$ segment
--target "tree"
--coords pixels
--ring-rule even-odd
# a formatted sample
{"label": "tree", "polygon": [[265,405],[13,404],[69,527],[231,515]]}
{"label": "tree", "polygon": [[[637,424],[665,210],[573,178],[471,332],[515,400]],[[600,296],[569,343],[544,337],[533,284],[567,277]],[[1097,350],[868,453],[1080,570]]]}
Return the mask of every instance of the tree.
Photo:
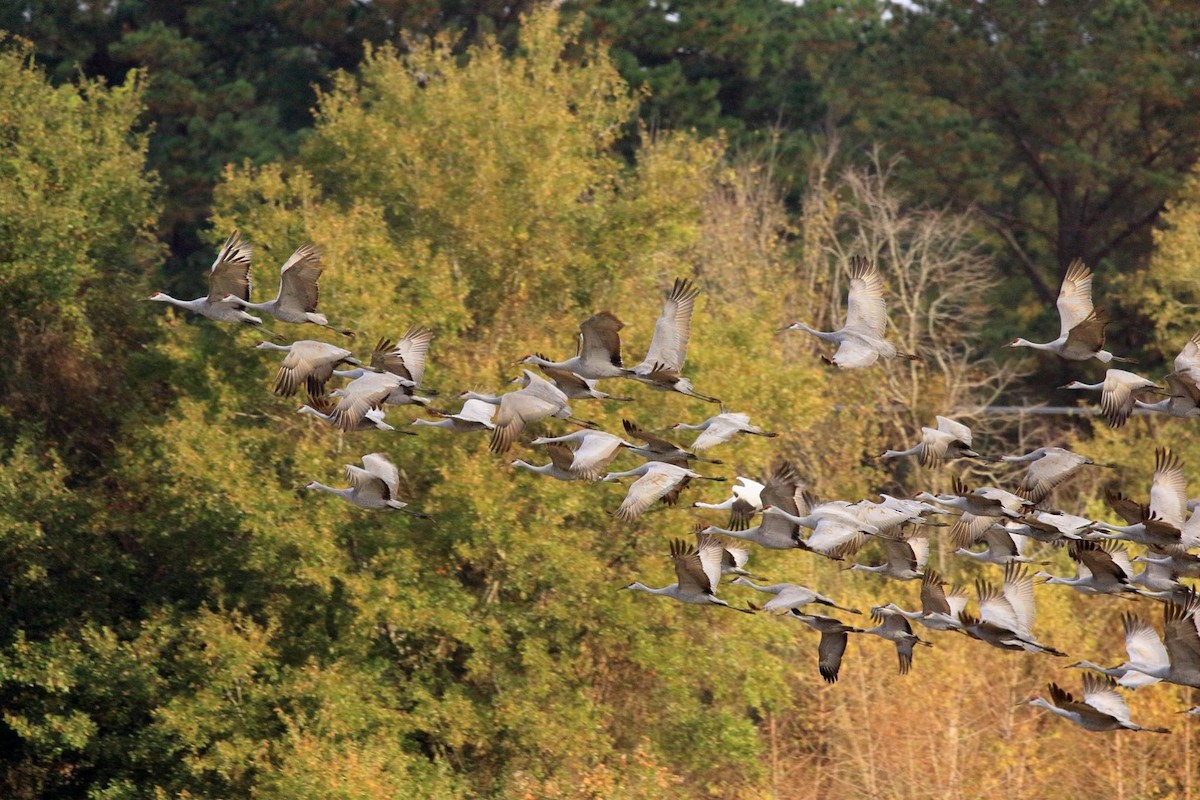
{"label": "tree", "polygon": [[0,39],[0,302],[7,311],[0,320],[0,339],[6,343],[6,357],[0,367],[0,447],[9,447],[20,434],[36,432],[48,445],[73,450],[73,466],[98,465],[110,450],[120,408],[140,402],[124,380],[151,332],[138,304],[159,253],[151,234],[157,212],[153,180],[144,173],[146,137],[132,132],[143,101],[144,81],[136,72],[124,86],[107,88],[100,82],[83,79],[76,85],[52,88],[25,45]]}
{"label": "tree", "polygon": [[1095,266],[1108,261],[1123,271],[1142,264],[1149,250],[1150,234],[1167,198],[1179,188],[1200,151],[1200,66],[1193,56],[1200,32],[1200,14],[1193,3],[1159,0],[1047,3],[1001,0],[987,3],[953,0],[895,5],[892,24],[871,52],[878,69],[856,96],[872,132],[908,158],[906,185],[923,198],[979,209],[1009,253],[1008,270],[1025,278],[1046,304],[1055,297],[1059,277],[1075,257]]}

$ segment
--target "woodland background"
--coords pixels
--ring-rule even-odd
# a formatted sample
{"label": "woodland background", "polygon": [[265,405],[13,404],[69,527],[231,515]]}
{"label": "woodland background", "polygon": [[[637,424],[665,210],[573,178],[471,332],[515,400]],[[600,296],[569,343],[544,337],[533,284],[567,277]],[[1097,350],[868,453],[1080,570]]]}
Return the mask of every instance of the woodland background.
{"label": "woodland background", "polygon": [[[251,349],[259,337],[140,302],[154,289],[198,297],[216,247],[235,225],[256,245],[257,298],[271,292],[279,264],[305,240],[323,248],[322,309],[367,345],[421,323],[437,329],[427,380],[446,394],[511,378],[523,353],[570,354],[577,321],[603,308],[621,316],[629,354],[643,350],[670,279],[690,275],[703,287],[687,369],[697,386],[783,436],[725,446],[726,474],[761,474],[776,457],[792,458],[819,496],[849,498],[946,486],[961,464],[936,473],[870,458],[947,411],[976,424],[985,453],[1062,443],[1118,467],[1075,480],[1052,499],[1065,510],[1104,517],[1103,486],[1145,494],[1156,446],[1167,444],[1200,468],[1194,421],[1138,417],[1115,433],[1087,419],[971,416],[985,405],[1079,401],[1053,388],[1072,378],[1098,381],[1103,368],[998,349],[1013,336],[1054,337],[1053,300],[1062,271],[1077,256],[1096,269],[1098,300],[1112,311],[1111,348],[1156,378],[1200,324],[1200,7],[1186,0],[920,0],[914,3],[742,0],[527,2],[35,0],[0,3],[0,337],[0,796],[11,798],[637,798],[1200,797],[1200,720],[1173,714],[1196,700],[1165,684],[1132,695],[1135,719],[1174,728],[1173,736],[1090,734],[1016,703],[1052,680],[1078,683],[1059,663],[941,634],[902,679],[887,643],[852,641],[837,685],[818,679],[815,636],[789,622],[616,593],[627,582],[670,583],[667,538],[687,535],[700,512],[661,510],[630,526],[612,519],[620,488],[563,484],[515,472],[477,436],[342,434],[293,413],[297,404],[269,394],[275,360]],[[848,257],[872,253],[888,280],[894,339],[927,361],[842,374],[824,368],[809,337],[773,333],[794,319],[825,325],[839,318]],[[1072,655],[1110,663],[1123,657],[1118,616],[1128,603],[1039,588],[1039,632]],[[437,521],[363,512],[298,490],[379,448],[401,463],[406,495]],[[876,601],[915,605],[918,587],[850,573],[803,553],[754,553],[753,569],[768,578],[806,583],[863,610]],[[610,431],[625,413],[651,429],[708,414],[700,402],[639,392],[637,403],[585,406]],[[964,584],[997,568],[962,564],[941,550],[934,563]],[[1008,473],[969,468],[970,480],[1005,480]],[[1065,553],[1044,553],[1063,572]]]}

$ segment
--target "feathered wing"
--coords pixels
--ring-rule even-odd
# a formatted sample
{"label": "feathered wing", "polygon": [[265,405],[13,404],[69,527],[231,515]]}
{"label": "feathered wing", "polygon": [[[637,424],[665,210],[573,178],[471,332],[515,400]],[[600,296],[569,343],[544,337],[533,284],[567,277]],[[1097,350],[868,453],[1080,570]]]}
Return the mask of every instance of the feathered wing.
{"label": "feathered wing", "polygon": [[1108,715],[1122,722],[1130,723],[1130,712],[1128,706],[1117,690],[1116,684],[1111,677],[1086,673],[1083,677],[1083,702],[1100,712]]}
{"label": "feathered wing", "polygon": [[1187,481],[1182,462],[1176,454],[1166,448],[1157,448],[1156,453],[1156,468],[1153,475],[1150,496],[1149,509],[1161,519],[1177,528],[1182,528],[1187,515]]}
{"label": "feathered wing", "polygon": [[818,648],[818,661],[819,671],[823,679],[828,683],[835,683],[838,677],[841,661],[847,645],[848,635],[845,631],[839,632],[822,632]]}
{"label": "feathered wing", "polygon": [[859,332],[875,338],[883,338],[887,325],[886,301],[883,296],[884,284],[880,273],[864,256],[854,256],[850,260],[851,279],[847,302],[847,314],[844,329]]}
{"label": "feathered wing", "polygon": [[219,302],[227,295],[232,295],[244,301],[249,301],[251,284],[250,275],[252,248],[248,241],[242,238],[238,231],[234,230],[220,250],[212,266],[209,277],[209,291],[207,298],[209,302]]}
{"label": "feathered wing", "polygon": [[1129,662],[1146,665],[1164,666],[1169,663],[1170,657],[1166,648],[1153,627],[1132,613],[1126,612],[1121,617],[1124,634],[1126,651]]}
{"label": "feathered wing", "polygon": [[390,374],[369,373],[352,381],[340,390],[337,405],[330,414],[331,421],[344,431],[355,431],[367,412],[381,407],[386,400],[399,386],[398,377]]}
{"label": "feathered wing", "polygon": [[696,538],[696,547],[703,571],[707,578],[709,593],[715,595],[721,578],[721,566],[727,551],[719,538],[710,534],[699,534]]}
{"label": "feathered wing", "polygon": [[318,281],[323,271],[320,251],[312,244],[304,244],[293,253],[281,269],[279,300],[284,307],[295,312],[316,312],[319,299]]}
{"label": "feathered wing", "polygon": [[638,371],[643,371],[657,364],[669,371],[678,373],[682,370],[690,337],[691,319],[699,289],[687,279],[678,278],[675,282],[657,321],[649,350]]}
{"label": "feathered wing", "polygon": [[586,480],[597,480],[615,458],[620,449],[622,440],[609,434],[597,432],[589,432],[584,437],[579,447],[575,450],[571,470]]}
{"label": "feathered wing", "polygon": [[399,471],[395,464],[388,459],[383,453],[372,453],[363,456],[361,460],[365,470],[379,478],[388,487],[389,495],[392,499],[396,499],[399,491]]}
{"label": "feathered wing", "polygon": [[422,382],[429,345],[435,333],[430,329],[419,325],[408,329],[398,342],[383,353],[383,363],[373,365],[385,369],[408,379],[419,386]]}
{"label": "feathered wing", "polygon": [[354,465],[346,465],[346,479],[354,488],[358,496],[363,499],[375,499],[381,501],[386,501],[394,499],[391,494],[388,485],[378,476],[366,470]]}
{"label": "feathered wing", "polygon": [[879,359],[879,351],[865,342],[853,337],[848,337],[843,339],[831,361],[838,367],[844,369],[852,369],[869,367]]}
{"label": "feathered wing", "polygon": [[1023,637],[1031,638],[1035,615],[1033,584],[1032,578],[1021,568],[1011,562],[1006,568],[1002,591],[1005,598],[1009,603],[1015,614],[1019,627],[1013,629]]}
{"label": "feathered wing", "polygon": [[1092,287],[1092,272],[1082,261],[1077,259],[1070,264],[1064,277],[1056,303],[1060,319],[1060,337],[1065,336],[1093,313]]}
{"label": "feathered wing", "polygon": [[635,519],[643,513],[654,503],[669,493],[686,475],[686,471],[661,469],[670,465],[659,464],[657,467],[653,467],[630,486],[625,498],[615,513],[618,518],[627,521]]}
{"label": "feathered wing", "polygon": [[625,325],[611,312],[603,311],[585,320],[580,326],[581,343],[580,356],[585,363],[591,365],[606,365],[622,367],[621,344],[619,332]]}
{"label": "feathered wing", "polygon": [[701,555],[697,548],[680,539],[676,539],[671,542],[670,549],[679,588],[683,593],[694,594],[713,594],[708,575],[705,570]]}

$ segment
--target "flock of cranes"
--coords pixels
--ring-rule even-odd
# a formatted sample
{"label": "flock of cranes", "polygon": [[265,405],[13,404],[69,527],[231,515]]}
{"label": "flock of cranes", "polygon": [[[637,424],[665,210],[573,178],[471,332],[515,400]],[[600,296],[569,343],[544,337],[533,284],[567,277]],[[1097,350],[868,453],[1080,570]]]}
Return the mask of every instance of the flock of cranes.
{"label": "flock of cranes", "polygon": [[[1035,635],[1034,583],[1067,585],[1082,593],[1151,599],[1162,604],[1162,634],[1135,611],[1122,615],[1127,660],[1111,669],[1083,660],[1070,665],[1085,670],[1080,701],[1053,682],[1046,695],[1026,701],[1091,730],[1167,731],[1135,724],[1120,691],[1163,682],[1200,689],[1200,596],[1181,579],[1200,577],[1200,500],[1189,499],[1183,463],[1167,449],[1159,448],[1147,504],[1110,490],[1105,499],[1126,524],[1114,525],[1047,507],[1051,492],[1086,468],[1107,466],[1057,446],[995,458],[977,452],[967,425],[939,415],[910,448],[885,450],[878,458],[914,457],[931,469],[960,458],[1017,464],[1024,470],[1012,491],[994,486],[969,487],[955,477],[950,492],[854,501],[820,501],[806,488],[794,466],[781,458],[762,480],[737,475],[730,497],[719,503],[694,502],[692,508],[728,511],[727,527],[696,523],[691,541],[679,538],[668,545],[677,581],[657,589],[636,581],[622,588],[672,598],[680,602],[786,616],[819,632],[818,670],[826,682],[836,682],[850,634],[875,635],[895,645],[901,675],[910,671],[916,646],[933,646],[913,632],[912,622],[937,632],[955,632],[996,648],[1057,657],[1066,655]],[[414,326],[397,341],[381,340],[365,362],[345,348],[315,340],[258,344],[262,350],[285,352],[272,388],[281,397],[305,390],[310,399],[300,410],[344,431],[381,430],[412,434],[385,421],[389,406],[416,405],[433,417],[411,419],[411,427],[435,427],[462,434],[488,432],[492,452],[504,454],[541,420],[557,418],[579,426],[571,433],[527,439],[550,458],[544,466],[517,459],[513,465],[560,481],[631,482],[613,516],[631,522],[659,502],[673,506],[694,481],[727,481],[691,468],[722,461],[698,454],[744,435],[774,437],[743,414],[724,410],[698,423],[677,423],[673,429],[700,431],[688,448],[624,420],[622,436],[575,416],[570,402],[592,399],[631,400],[596,388],[600,381],[630,380],[711,403],[721,402],[697,391],[683,373],[698,287],[679,278],[668,291],[645,358],[633,368],[624,367],[618,316],[603,310],[580,323],[578,354],[557,362],[535,353],[520,358],[519,387],[498,395],[467,391],[457,413],[432,408],[434,392],[422,385],[432,330]],[[221,248],[210,273],[208,295],[187,302],[159,293],[150,296],[215,320],[262,326],[252,310],[285,322],[317,325],[348,335],[317,311],[321,255],[312,245],[303,245],[282,265],[279,295],[269,303],[250,303],[251,246],[235,231]],[[874,627],[857,627],[835,617],[805,612],[813,604],[856,616],[862,613],[803,585],[759,583],[748,567],[753,549],[800,550],[845,564],[869,541],[877,541],[886,559],[880,564],[849,563],[846,569],[880,576],[890,581],[920,581],[920,610],[906,610],[891,602],[870,608]],[[881,359],[921,359],[888,342],[884,282],[872,263],[852,258],[845,324],[833,332],[818,331],[798,321],[781,330],[802,330],[838,347],[825,362],[843,369],[867,368]],[[1178,355],[1163,386],[1124,370],[1109,369],[1102,384],[1069,383],[1067,387],[1102,391],[1101,410],[1111,426],[1120,427],[1135,409],[1178,416],[1200,416],[1200,333]],[[1128,362],[1103,349],[1107,319],[1092,303],[1092,273],[1079,261],[1066,272],[1057,302],[1061,325],[1059,338],[1043,344],[1018,338],[1007,346],[1039,348],[1074,361]],[[349,487],[337,488],[313,481],[306,488],[334,494],[359,508],[396,511],[427,518],[399,498],[399,471],[385,454],[374,451],[344,470]],[[928,566],[931,528],[945,528],[957,555],[1003,568],[1001,581],[975,581],[976,612],[968,611],[970,595]],[[1074,577],[1027,571],[1029,540],[1066,549],[1077,569]],[[772,596],[761,605],[735,606],[718,594],[733,586]],[[624,452],[644,459],[640,466],[618,472],[608,468]],[[1145,550],[1131,558],[1129,544]]]}

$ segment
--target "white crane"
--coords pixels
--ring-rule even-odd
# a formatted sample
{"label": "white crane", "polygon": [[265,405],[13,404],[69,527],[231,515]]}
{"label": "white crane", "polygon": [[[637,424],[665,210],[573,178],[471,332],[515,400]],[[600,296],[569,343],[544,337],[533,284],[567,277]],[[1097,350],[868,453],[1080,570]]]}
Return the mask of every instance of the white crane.
{"label": "white crane", "polygon": [[696,461],[718,465],[724,464],[721,460],[713,459],[697,455],[663,438],[647,432],[636,424],[627,419],[622,419],[623,428],[631,437],[641,440],[644,444],[640,446],[629,444],[625,445],[630,451],[648,460],[655,460],[680,466],[686,466],[688,462]]}
{"label": "white crane", "polygon": [[818,665],[821,676],[829,684],[837,681],[842,658],[846,648],[849,633],[864,633],[862,629],[847,625],[834,618],[818,615],[805,614],[794,608],[790,613],[791,617],[821,633],[818,649]]}
{"label": "white crane", "polygon": [[[724,550],[721,566],[721,576],[730,575],[753,579],[757,577],[744,568],[749,560],[749,550],[739,544],[717,538]],[[707,536],[704,531],[704,525],[698,523],[695,527],[695,534],[697,543],[701,542],[701,537]]]}
{"label": "white crane", "polygon": [[353,431],[361,429],[362,422],[369,411],[380,409],[392,396],[403,388],[400,377],[388,372],[379,373],[364,371],[361,375],[343,387],[332,392],[331,397],[336,398],[336,405],[328,412],[329,420],[342,431]]}
{"label": "white crane", "polygon": [[474,399],[467,399],[458,413],[451,414],[430,409],[435,414],[441,418],[435,421],[418,418],[413,420],[410,424],[415,426],[438,427],[461,433],[491,430],[495,427],[492,421],[497,409],[497,405]]}
{"label": "white crane", "polygon": [[984,531],[981,537],[986,546],[984,551],[978,552],[962,547],[955,549],[954,554],[974,559],[983,562],[1002,566],[1012,563],[1034,563],[1032,559],[1023,554],[1028,538],[1008,527],[1020,528],[1020,524],[1007,519],[1004,523],[994,524]]}
{"label": "white crane", "polygon": [[1026,513],[1033,510],[1033,504],[1024,498],[1005,490],[994,487],[982,487],[972,490],[959,479],[953,478],[951,494],[933,495],[927,492],[917,494],[916,499],[929,501],[946,508],[959,512],[960,516],[953,526],[950,535],[952,543],[959,548],[968,548],[978,541],[989,528],[1004,517],[1019,519]]}
{"label": "white crane", "polygon": [[698,424],[676,423],[672,429],[698,430],[703,432],[693,441],[691,448],[694,451],[704,450],[729,440],[741,433],[771,438],[777,437],[778,433],[766,431],[759,427],[751,424],[748,414],[723,411],[719,414],[709,418]]}
{"label": "white crane", "polygon": [[969,427],[954,420],[939,415],[935,416],[937,428],[922,427],[922,437],[920,442],[905,450],[888,449],[876,458],[883,459],[912,456],[917,456],[920,464],[927,468],[935,468],[940,466],[947,460],[963,458],[985,458],[972,449],[972,433]]}
{"label": "white crane", "polygon": [[1150,380],[1129,371],[1116,369],[1107,369],[1103,382],[1090,384],[1074,380],[1061,387],[1063,389],[1101,391],[1101,411],[1111,428],[1121,428],[1135,409],[1135,401],[1155,392],[1161,393],[1162,388]]}
{"label": "white crane", "polygon": [[600,480],[606,469],[623,447],[634,447],[620,437],[603,431],[586,429],[556,437],[540,437],[533,440],[532,445],[552,444],[557,443],[573,446],[572,460],[568,468],[574,474],[585,480],[594,481]]}
{"label": "white crane", "polygon": [[362,467],[354,465],[345,465],[346,477],[351,487],[340,489],[314,481],[306,485],[306,489],[323,491],[333,494],[354,505],[366,509],[388,509],[399,510],[414,516],[426,519],[430,516],[407,508],[408,504],[397,500],[399,485],[399,470],[383,453],[372,453],[361,457]]}
{"label": "white crane", "polygon": [[878,636],[895,644],[899,662],[899,674],[904,675],[910,671],[912,661],[914,645],[933,647],[931,643],[921,639],[913,633],[911,626],[905,616],[885,606],[875,606],[871,608],[871,619],[879,624],[874,627],[866,629],[865,634]]}
{"label": "white crane", "polygon": [[250,273],[252,253],[251,246],[235,229],[219,251],[209,273],[209,290],[206,296],[187,301],[178,299],[160,291],[154,293],[146,299],[153,301],[165,302],[220,322],[238,322],[258,326],[262,326],[262,320],[238,308],[231,300],[235,298],[248,299],[250,288]]}
{"label": "white crane", "polygon": [[631,484],[623,501],[614,514],[620,520],[631,521],[637,518],[656,502],[670,493],[685,479],[699,479],[717,481],[725,481],[725,477],[714,477],[704,476],[685,468],[657,461],[651,461],[633,469],[623,472],[609,473],[603,480],[637,476],[639,478]]}
{"label": "white crane", "polygon": [[1164,605],[1164,618],[1162,647],[1154,646],[1158,638],[1152,627],[1132,615],[1123,617],[1126,633],[1126,648],[1130,658],[1117,669],[1142,673],[1149,677],[1178,685],[1200,688],[1200,622],[1197,618],[1197,612],[1200,608],[1200,596],[1190,590],[1184,602],[1167,601]]}
{"label": "white crane", "polygon": [[[389,373],[399,378],[399,387],[386,400],[387,404],[398,405],[413,404],[427,406],[431,401],[426,397],[416,394],[418,390],[435,393],[421,386],[429,345],[434,335],[431,329],[415,325],[409,329],[399,341],[393,342],[385,337],[378,342],[371,356],[371,367],[372,371]],[[367,370],[358,368],[353,370],[335,370],[333,374],[338,377],[358,378],[366,374]]]}
{"label": "white crane", "polygon": [[[764,515],[759,525],[741,530],[722,529],[709,525],[704,531],[711,533],[720,533],[770,549],[790,549],[803,547],[803,541],[799,534],[799,526],[784,517],[776,515]],[[775,466],[770,477],[760,491],[760,503],[765,507],[769,505],[793,512],[798,511],[798,502],[802,502],[799,478],[793,465],[786,461],[780,461]]]}
{"label": "white crane", "polygon": [[1132,567],[1128,554],[1124,548],[1113,542],[1098,543],[1090,541],[1070,541],[1068,548],[1069,555],[1076,564],[1076,577],[1071,578],[1055,576],[1043,571],[1035,573],[1033,577],[1047,584],[1057,584],[1069,586],[1084,594],[1139,594],[1137,588],[1131,585]]}
{"label": "white crane", "polygon": [[1143,727],[1132,722],[1128,706],[1117,690],[1114,682],[1108,677],[1101,678],[1086,673],[1083,677],[1083,701],[1076,701],[1073,696],[1054,683],[1048,685],[1049,700],[1035,696],[1024,702],[1029,705],[1043,708],[1078,725],[1088,731],[1099,732],[1123,729],[1156,733],[1171,733],[1168,729]]}
{"label": "white crane", "polygon": [[737,577],[729,585],[740,585],[749,587],[760,592],[773,595],[773,599],[769,600],[762,606],[762,610],[772,613],[784,613],[814,603],[827,606],[854,614],[862,614],[857,610],[839,605],[828,597],[805,586],[789,583],[780,583],[769,585],[759,585],[744,577]]}
{"label": "white crane", "polygon": [[1031,653],[1044,653],[1061,657],[1065,654],[1035,639],[1032,632],[1034,613],[1033,583],[1031,578],[1015,564],[1009,564],[1005,570],[1004,581],[1000,589],[981,579],[977,579],[976,586],[980,616],[976,618],[965,611],[959,612],[958,616],[964,631],[971,636],[999,649],[1022,650]]}
{"label": "white crane", "polygon": [[698,502],[693,503],[692,507],[715,510],[728,510],[731,514],[727,525],[730,530],[737,531],[745,530],[754,513],[762,510],[761,493],[765,485],[743,476],[738,476],[732,490],[731,496],[721,503],[713,504]]}
{"label": "white crane", "polygon": [[[552,416],[561,419],[572,419],[572,411],[565,394],[544,379],[527,369],[523,371],[524,385],[521,389],[501,395],[498,410],[493,420],[494,426],[489,447],[493,452],[504,453],[510,448],[527,425]],[[593,424],[582,421],[578,421],[588,427]]]}
{"label": "white crane", "polygon": [[691,319],[699,289],[687,279],[677,278],[666,298],[662,312],[656,322],[653,336],[645,359],[633,368],[625,372],[626,376],[639,381],[653,389],[664,391],[673,391],[708,402],[719,403],[719,399],[697,393],[689,380],[681,375],[691,332]]}
{"label": "white crane", "polygon": [[752,611],[735,607],[715,596],[721,575],[721,563],[724,549],[716,537],[702,537],[695,547],[680,539],[671,540],[670,553],[677,579],[676,583],[657,589],[649,587],[639,582],[634,582],[622,588],[627,590],[644,592],[655,595],[670,597],[684,603],[703,605],[717,605],[748,613]]}
{"label": "white crane", "polygon": [[795,322],[781,330],[803,330],[824,341],[836,343],[839,347],[832,359],[822,355],[822,360],[843,369],[863,368],[871,366],[880,358],[891,359],[898,357],[911,360],[921,360],[919,356],[901,352],[884,338],[888,322],[886,304],[883,295],[884,283],[876,267],[864,257],[856,256],[850,259],[851,280],[848,294],[846,317],[842,327],[832,332],[818,331],[801,322]]}
{"label": "white crane", "polygon": [[320,251],[312,244],[304,244],[296,250],[281,268],[278,294],[273,300],[263,303],[253,303],[248,300],[250,294],[230,293],[222,300],[249,310],[267,314],[282,322],[301,324],[307,323],[330,329],[347,336],[354,336],[353,331],[332,326],[324,315],[317,312],[319,295],[318,281],[323,269]]}
{"label": "white crane", "polygon": [[1020,494],[1033,503],[1040,503],[1058,486],[1070,479],[1086,466],[1090,465],[1108,467],[1108,464],[1099,464],[1090,458],[1060,447],[1042,447],[1020,456],[1001,456],[999,461],[1016,464],[1029,464],[1020,484]]}
{"label": "white crane", "polygon": [[931,569],[926,569],[922,578],[921,595],[922,610],[909,612],[890,602],[884,607],[912,621],[916,621],[933,630],[946,631],[962,631],[962,624],[959,620],[960,613],[964,611],[969,599],[965,590],[958,586],[953,586],[948,594],[944,589],[945,582],[938,573]]}
{"label": "white crane", "polygon": [[[589,480],[571,468],[574,454],[570,447],[564,444],[553,443],[546,446],[546,450],[551,459],[551,463],[539,466],[533,465],[520,459],[511,462],[512,466],[521,468],[562,481]],[[609,482],[618,482],[617,478],[608,476],[597,479]]]}
{"label": "white crane", "polygon": [[580,345],[576,356],[562,361],[550,361],[540,354],[529,354],[517,362],[565,370],[588,380],[623,377],[628,373],[623,367],[619,332],[625,325],[609,311],[602,311],[580,324]]}
{"label": "white crane", "polygon": [[1116,667],[1107,668],[1085,660],[1068,665],[1068,667],[1093,670],[1118,680],[1119,685],[1126,688],[1134,689],[1159,683],[1162,678],[1133,669],[1134,665],[1146,666],[1153,673],[1171,662],[1170,656],[1154,628],[1134,614],[1127,612],[1121,616],[1127,660]]}
{"label": "white crane", "polygon": [[1130,524],[1123,527],[1097,521],[1093,527],[1108,532],[1095,534],[1102,538],[1121,539],[1150,546],[1186,550],[1200,543],[1200,521],[1195,514],[1185,522],[1188,507],[1187,481],[1182,462],[1169,448],[1157,448],[1155,452],[1155,472],[1153,473],[1148,506],[1143,506],[1118,493],[1105,491],[1106,502]]}
{"label": "white crane", "polygon": [[332,376],[336,367],[343,364],[363,366],[350,350],[314,340],[299,340],[287,345],[283,345],[262,341],[255,345],[256,349],[287,352],[276,376],[272,392],[281,396],[293,396],[302,383],[311,397],[317,397],[324,394],[326,384]]}
{"label": "white crane", "polygon": [[1164,377],[1168,395],[1166,399],[1152,404],[1139,400],[1135,402],[1137,406],[1154,412],[1163,413],[1177,417],[1191,417],[1200,416],[1200,332],[1192,336],[1183,349],[1174,359],[1174,371]]}
{"label": "white crane", "polygon": [[[571,400],[597,399],[604,400],[631,401],[635,398],[624,396],[617,396],[607,393],[596,388],[597,379],[589,379],[563,368],[539,364],[539,369],[550,379],[553,384]],[[542,358],[539,354],[535,354],[537,358]]]}
{"label": "white crane", "polygon": [[[296,413],[314,417],[335,424],[332,414],[337,404],[333,397],[326,395],[315,397],[310,397],[309,404],[303,404]],[[400,433],[408,435],[416,435],[409,431],[398,430],[385,422],[385,413],[380,407],[366,411],[354,429],[358,431],[374,429]]]}
{"label": "white crane", "polygon": [[1037,343],[1021,338],[1015,339],[1005,347],[1025,347],[1052,352],[1067,360],[1085,361],[1095,358],[1104,363],[1129,361],[1104,350],[1105,329],[1109,321],[1103,310],[1094,308],[1092,298],[1092,272],[1078,259],[1070,264],[1064,277],[1056,303],[1060,321],[1060,333],[1058,338],[1050,342]]}
{"label": "white crane", "polygon": [[852,564],[849,570],[869,572],[883,575],[888,578],[903,581],[923,578],[923,570],[927,561],[929,552],[929,540],[922,536],[909,535],[905,536],[880,535],[876,537],[881,544],[887,560],[879,565]]}

